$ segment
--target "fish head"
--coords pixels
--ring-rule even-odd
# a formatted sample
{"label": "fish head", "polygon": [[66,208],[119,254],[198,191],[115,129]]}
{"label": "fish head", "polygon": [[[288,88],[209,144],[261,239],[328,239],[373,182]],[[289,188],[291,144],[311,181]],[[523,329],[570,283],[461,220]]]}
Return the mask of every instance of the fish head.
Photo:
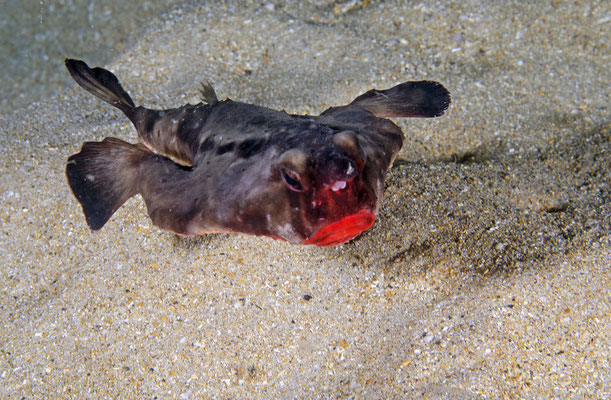
{"label": "fish head", "polygon": [[337,245],[351,240],[373,225],[381,186],[373,163],[369,167],[366,154],[361,145],[357,134],[351,131],[342,131],[324,137],[324,143],[319,140],[304,143],[299,147],[287,150],[278,158],[276,169],[276,178],[282,185],[278,197],[286,199],[286,207],[283,213],[276,214],[282,219],[275,225],[279,228],[273,235],[295,243],[325,246]]}

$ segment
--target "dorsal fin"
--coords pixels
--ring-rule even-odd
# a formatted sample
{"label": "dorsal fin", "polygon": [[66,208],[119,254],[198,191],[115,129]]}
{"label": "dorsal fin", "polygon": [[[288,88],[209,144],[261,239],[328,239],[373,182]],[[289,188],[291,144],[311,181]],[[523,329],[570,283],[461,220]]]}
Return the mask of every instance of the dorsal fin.
{"label": "dorsal fin", "polygon": [[200,91],[201,97],[202,102],[212,105],[218,103],[218,99],[214,89],[211,83],[205,78],[201,83]]}

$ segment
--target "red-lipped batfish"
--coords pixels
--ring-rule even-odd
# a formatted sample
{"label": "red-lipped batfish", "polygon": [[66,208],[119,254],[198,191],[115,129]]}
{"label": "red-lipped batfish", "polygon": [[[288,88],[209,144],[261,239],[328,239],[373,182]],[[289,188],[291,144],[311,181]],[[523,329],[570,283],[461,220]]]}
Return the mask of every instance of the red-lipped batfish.
{"label": "red-lipped batfish", "polygon": [[202,84],[202,103],[172,109],[154,110],[135,105],[114,74],[102,68],[91,68],[83,61],[67,59],[66,66],[75,81],[86,90],[121,110],[136,127],[140,143],[132,144],[116,138],[84,143],[80,152],[68,158],[66,173],[70,187],[81,205],[89,228],[99,230],[126,200],[138,193],[142,196],[153,224],[162,229],[183,235],[238,232],[281,239],[296,244],[331,246],[347,242],[372,226],[382,197],[385,176],[404,140],[402,129],[386,117],[436,117],[442,115],[450,104],[450,94],[440,83],[429,81],[405,82],[386,90],[369,90],[346,105],[329,108],[317,116],[296,115],[227,99],[219,102],[211,84]]}

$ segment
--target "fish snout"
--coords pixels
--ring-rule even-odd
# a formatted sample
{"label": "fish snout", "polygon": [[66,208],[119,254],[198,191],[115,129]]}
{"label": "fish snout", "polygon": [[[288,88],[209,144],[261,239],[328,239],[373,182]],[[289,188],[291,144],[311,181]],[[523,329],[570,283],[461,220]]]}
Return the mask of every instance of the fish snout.
{"label": "fish snout", "polygon": [[[364,175],[359,173],[353,165],[341,160],[329,166],[329,176],[336,179],[320,190],[312,204],[317,212],[317,218],[312,218],[314,229],[310,231],[303,243],[318,246],[333,246],[347,242],[355,238],[368,229],[374,224],[377,205],[377,192]],[[355,170],[347,172],[351,167]]]}

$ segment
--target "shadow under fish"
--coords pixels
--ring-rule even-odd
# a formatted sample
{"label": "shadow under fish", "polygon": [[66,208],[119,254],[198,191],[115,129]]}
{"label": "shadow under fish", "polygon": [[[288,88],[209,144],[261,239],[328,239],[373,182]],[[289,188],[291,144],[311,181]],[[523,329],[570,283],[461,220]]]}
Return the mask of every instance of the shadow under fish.
{"label": "shadow under fish", "polygon": [[121,110],[134,124],[141,143],[131,144],[116,138],[107,138],[100,142],[85,142],[80,152],[68,158],[66,173],[70,187],[83,209],[88,224],[93,231],[102,228],[116,210],[131,196],[141,194],[153,223],[162,229],[183,235],[199,235],[208,233],[235,232],[266,236],[298,244],[330,246],[347,242],[372,226],[382,195],[385,176],[404,140],[401,129],[385,117],[434,117],[442,115],[450,103],[450,94],[440,83],[429,81],[406,82],[385,90],[369,90],[347,105],[329,108],[318,116],[296,115],[230,100],[219,101],[209,83],[202,85],[202,103],[164,110],[153,110],[135,105],[114,74],[102,68],[91,68],[83,61],[66,59],[66,67],[77,83],[86,90]]}

